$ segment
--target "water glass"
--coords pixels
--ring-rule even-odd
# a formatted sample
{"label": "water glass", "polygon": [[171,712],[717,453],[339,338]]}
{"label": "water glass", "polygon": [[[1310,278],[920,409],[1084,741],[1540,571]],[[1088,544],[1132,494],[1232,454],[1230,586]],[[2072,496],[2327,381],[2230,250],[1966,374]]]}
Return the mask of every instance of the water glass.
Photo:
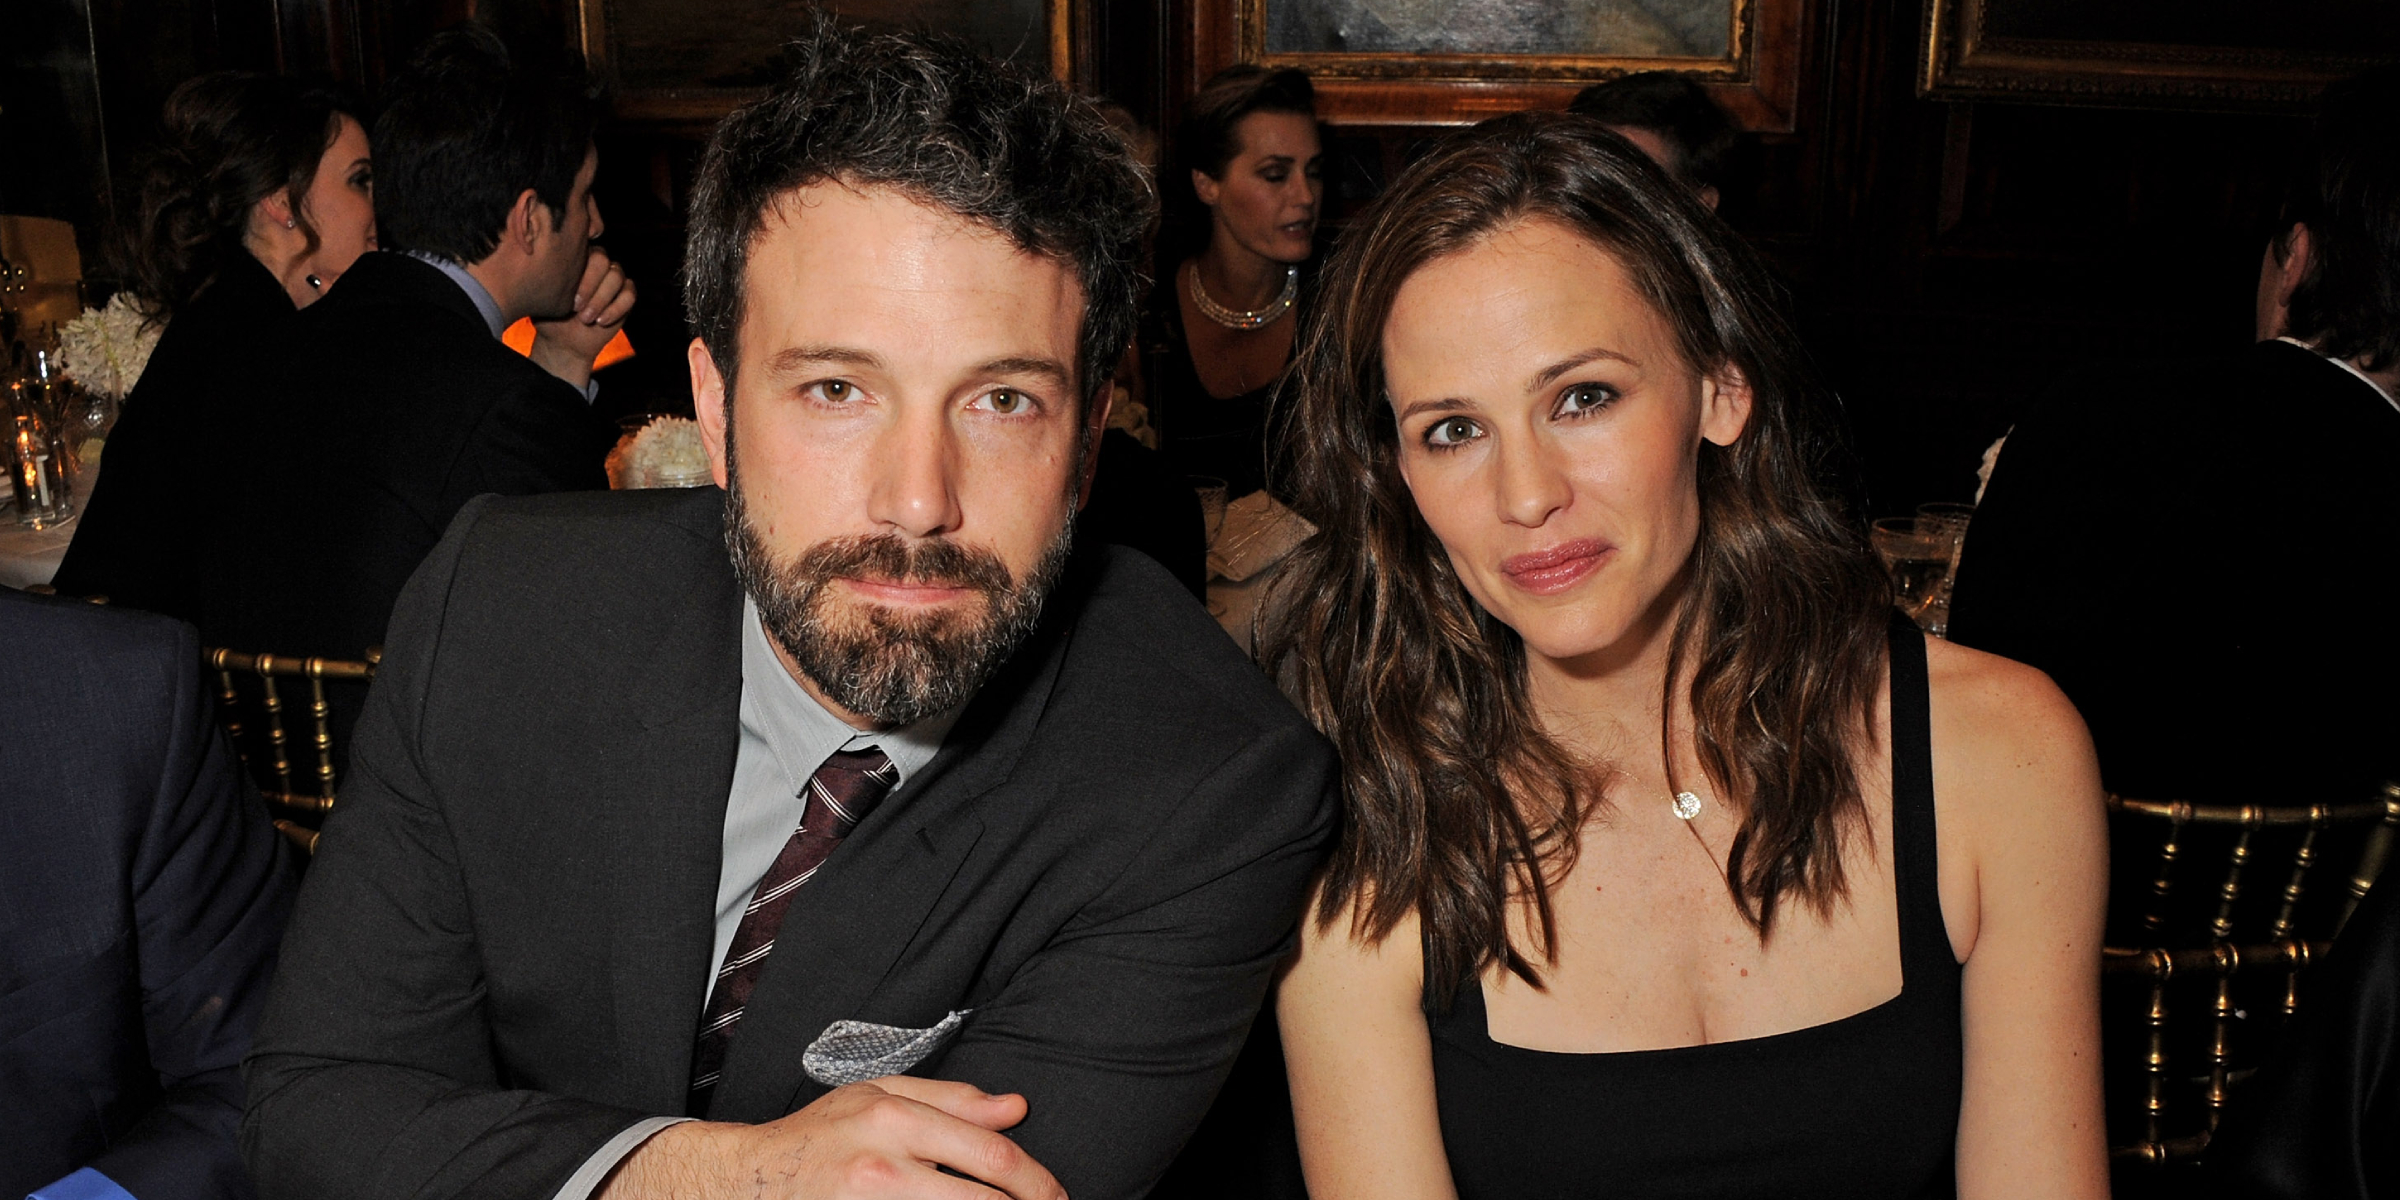
{"label": "water glass", "polygon": [[1947,581],[1955,560],[1955,545],[1938,525],[1928,529],[1915,517],[1896,517],[1874,521],[1871,531],[1871,541],[1893,582],[1895,603],[1924,631],[1937,637],[1946,634],[1948,610]]}
{"label": "water glass", "polygon": [[65,453],[40,420],[31,413],[19,413],[10,418],[8,456],[17,523],[41,530],[70,520],[74,513]]}

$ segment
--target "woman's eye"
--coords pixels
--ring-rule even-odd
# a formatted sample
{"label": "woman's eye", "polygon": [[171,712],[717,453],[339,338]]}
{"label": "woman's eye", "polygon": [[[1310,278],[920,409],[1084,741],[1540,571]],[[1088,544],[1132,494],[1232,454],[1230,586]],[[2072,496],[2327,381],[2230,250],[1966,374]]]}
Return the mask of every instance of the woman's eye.
{"label": "woman's eye", "polygon": [[1562,416],[1581,416],[1603,409],[1617,397],[1614,390],[1603,385],[1591,384],[1573,385],[1561,393],[1557,409]]}
{"label": "woman's eye", "polygon": [[1261,177],[1271,183],[1282,183],[1288,178],[1288,171],[1281,169],[1261,172]]}
{"label": "woman's eye", "polygon": [[1480,436],[1480,429],[1473,420],[1463,417],[1451,417],[1436,422],[1426,430],[1424,440],[1429,446],[1440,448],[1454,448]]}
{"label": "woman's eye", "polygon": [[352,186],[361,190],[372,190],[372,175],[362,171],[352,178]]}

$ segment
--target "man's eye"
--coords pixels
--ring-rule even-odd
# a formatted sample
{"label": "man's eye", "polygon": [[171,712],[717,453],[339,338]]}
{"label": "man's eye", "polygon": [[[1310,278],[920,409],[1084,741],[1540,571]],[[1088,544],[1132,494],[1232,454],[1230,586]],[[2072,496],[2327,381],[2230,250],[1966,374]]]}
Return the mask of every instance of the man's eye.
{"label": "man's eye", "polygon": [[854,396],[855,387],[842,379],[821,381],[813,385],[810,389],[827,401],[839,403],[848,401]]}
{"label": "man's eye", "polygon": [[1001,415],[1014,415],[1028,410],[1031,406],[1030,398],[1023,393],[1013,389],[996,389],[985,396],[985,404],[992,411]]}
{"label": "man's eye", "polygon": [[1425,439],[1427,445],[1438,448],[1454,448],[1480,436],[1480,429],[1473,420],[1463,417],[1450,417],[1437,422],[1426,430]]}

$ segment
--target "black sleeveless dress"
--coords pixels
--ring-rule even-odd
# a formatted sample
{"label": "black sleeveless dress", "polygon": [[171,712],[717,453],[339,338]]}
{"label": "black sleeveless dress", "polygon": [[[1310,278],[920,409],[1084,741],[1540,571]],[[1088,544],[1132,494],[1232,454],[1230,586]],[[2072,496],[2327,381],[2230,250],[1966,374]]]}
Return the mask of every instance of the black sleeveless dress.
{"label": "black sleeveless dress", "polygon": [[1892,833],[1903,985],[1898,997],[1850,1017],[1780,1035],[1663,1050],[1582,1054],[1528,1050],[1491,1041],[1480,981],[1467,981],[1450,1012],[1429,1017],[1440,1122],[1455,1185],[1463,1200],[1578,1200],[1589,1197],[1803,1198],[1946,1197],[1955,1195],[1954,1151],[1962,1083],[1961,968],[1953,956],[1939,902],[1924,642],[1912,625],[1898,620],[1893,628],[1890,676],[1894,788]]}

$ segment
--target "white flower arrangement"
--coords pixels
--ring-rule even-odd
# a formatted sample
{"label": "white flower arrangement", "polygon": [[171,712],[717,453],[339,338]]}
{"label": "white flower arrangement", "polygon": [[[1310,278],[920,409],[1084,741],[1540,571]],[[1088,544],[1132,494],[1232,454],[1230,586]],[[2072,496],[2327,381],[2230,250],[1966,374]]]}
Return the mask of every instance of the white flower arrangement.
{"label": "white flower arrangement", "polygon": [[713,483],[711,466],[698,426],[691,418],[659,417],[622,441],[610,455],[609,472],[615,486],[628,489],[705,486]]}
{"label": "white flower arrangement", "polygon": [[134,388],[159,340],[161,329],[126,292],[118,292],[103,309],[87,309],[60,327],[60,367],[71,379],[94,394],[119,402]]}

